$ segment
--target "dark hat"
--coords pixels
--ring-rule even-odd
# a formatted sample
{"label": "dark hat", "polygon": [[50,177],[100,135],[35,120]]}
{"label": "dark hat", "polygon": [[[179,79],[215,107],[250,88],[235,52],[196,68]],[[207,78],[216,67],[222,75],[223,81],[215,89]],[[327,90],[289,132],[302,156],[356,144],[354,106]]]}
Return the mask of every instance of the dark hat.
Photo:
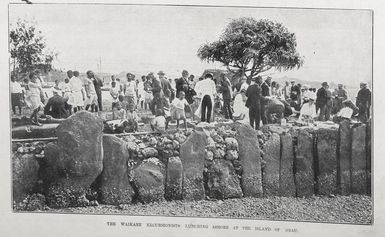
{"label": "dark hat", "polygon": [[205,78],[213,78],[213,74],[211,73],[207,73],[205,76]]}
{"label": "dark hat", "polygon": [[328,86],[328,83],[326,82],[324,82],[320,85],[324,86]]}
{"label": "dark hat", "polygon": [[158,72],[157,75],[165,75],[165,74],[162,70]]}

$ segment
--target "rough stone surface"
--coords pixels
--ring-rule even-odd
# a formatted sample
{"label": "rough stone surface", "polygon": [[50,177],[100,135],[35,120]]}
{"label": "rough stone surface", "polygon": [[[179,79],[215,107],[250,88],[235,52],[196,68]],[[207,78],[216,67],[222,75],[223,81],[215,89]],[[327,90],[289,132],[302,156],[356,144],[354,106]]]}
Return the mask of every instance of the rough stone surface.
{"label": "rough stone surface", "polygon": [[207,141],[206,134],[202,131],[194,131],[180,147],[180,157],[182,162],[183,168],[183,200],[201,200],[205,198],[205,194],[203,180],[203,173],[206,153],[205,148]]}
{"label": "rough stone surface", "polygon": [[306,129],[299,129],[298,133],[297,144],[296,156],[295,160],[296,168],[295,166],[296,174],[295,172],[296,192],[298,197],[304,197],[310,196],[314,194],[314,180],[313,159],[314,161],[313,152],[313,138],[311,133]]}
{"label": "rough stone surface", "polygon": [[291,134],[287,133],[280,136],[281,140],[281,150],[280,171],[279,186],[280,192],[280,196],[284,196],[288,197],[297,195],[296,194],[296,189],[294,181],[294,175],[293,168],[294,162],[293,143]]}
{"label": "rough stone surface", "polygon": [[165,187],[165,182],[164,167],[162,167],[161,163],[154,161],[157,158],[151,158],[151,160],[147,160],[142,163],[137,167],[130,172],[130,175],[134,186],[137,191],[138,200],[144,203],[159,202],[164,201]]}
{"label": "rough stone surface", "polygon": [[84,196],[90,191],[90,186],[100,174],[102,172],[103,164],[102,137],[103,123],[101,119],[90,113],[85,111],[81,111],[76,113],[61,123],[58,127],[56,133],[58,137],[57,145],[58,147],[58,156],[46,157],[47,169],[54,170],[55,172],[49,185],[46,198],[51,207],[63,207],[74,206]]}
{"label": "rough stone surface", "polygon": [[235,125],[237,132],[237,139],[239,147],[239,162],[242,166],[241,185],[243,193],[245,197],[260,197],[263,195],[262,182],[261,159],[260,149],[256,133],[254,129],[247,125],[237,123]]}
{"label": "rough stone surface", "polygon": [[44,195],[38,193],[34,193],[36,194],[28,195],[22,202],[16,203],[15,202],[14,208],[15,210],[22,211],[31,211],[44,210],[46,206],[45,203],[46,200]]}
{"label": "rough stone surface", "polygon": [[170,157],[168,160],[166,175],[166,177],[165,198],[168,200],[181,200],[182,198],[183,170],[182,163],[179,157]]}
{"label": "rough stone surface", "polygon": [[12,158],[13,188],[13,201],[17,203],[23,201],[27,196],[33,192],[36,187],[37,183],[39,179],[38,175],[39,169],[39,165],[33,154],[23,154],[15,153]]}
{"label": "rough stone surface", "polygon": [[101,202],[105,204],[115,205],[131,203],[133,195],[135,194],[134,191],[129,182],[128,171],[127,163],[129,158],[129,151],[127,145],[123,140],[116,137],[112,135],[103,135],[103,149],[104,153],[103,158],[103,171],[100,178],[100,190]]}
{"label": "rough stone surface", "polygon": [[263,156],[264,164],[262,169],[263,171],[263,178],[262,182],[263,186],[263,192],[265,196],[279,196],[279,186],[280,164],[280,136],[274,132],[269,139],[265,143],[263,149],[264,154]]}
{"label": "rough stone surface", "polygon": [[344,120],[340,123],[339,134],[339,161],[340,159],[339,167],[339,175],[338,180],[339,186],[339,190],[342,195],[349,195],[351,192],[351,177],[350,172],[351,168],[352,136],[352,132],[349,121]]}
{"label": "rough stone surface", "polygon": [[334,129],[319,129],[317,132],[317,141],[318,163],[318,167],[317,184],[318,194],[323,195],[328,195],[337,193],[337,142],[338,130]]}
{"label": "rough stone surface", "polygon": [[240,185],[240,181],[237,175],[231,162],[226,160],[214,160],[212,164],[208,170],[208,180],[207,184],[208,188],[208,194],[210,198],[219,199],[235,198],[239,198],[243,196],[242,191]]}
{"label": "rough stone surface", "polygon": [[352,178],[351,176],[352,184],[352,193],[356,193],[363,194],[367,193],[367,189],[366,158],[366,127],[365,123],[353,128],[352,141],[352,159],[351,163],[352,165],[351,172]]}
{"label": "rough stone surface", "polygon": [[366,153],[367,171],[367,194],[370,195],[371,195],[371,163],[372,165],[371,158],[371,120],[368,121],[366,128]]}

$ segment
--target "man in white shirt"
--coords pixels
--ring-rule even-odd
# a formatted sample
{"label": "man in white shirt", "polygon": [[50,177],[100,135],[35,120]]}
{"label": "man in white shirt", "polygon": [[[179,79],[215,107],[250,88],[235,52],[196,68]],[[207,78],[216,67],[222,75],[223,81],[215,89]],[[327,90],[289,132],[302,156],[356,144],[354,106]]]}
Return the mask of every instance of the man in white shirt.
{"label": "man in white shirt", "polygon": [[17,106],[19,110],[19,114],[21,114],[22,105],[23,95],[23,90],[19,82],[16,81],[16,79],[15,75],[11,75],[11,82],[10,86],[11,96],[11,102],[13,113],[16,114],[16,106]]}
{"label": "man in white shirt", "polygon": [[196,85],[195,84],[195,89],[198,98],[201,98],[201,102],[197,110],[196,114],[199,115],[200,112],[201,122],[206,122],[210,123],[211,116],[213,115],[214,96],[216,95],[216,86],[213,80],[213,74],[209,73],[205,75],[205,79],[201,81],[198,81]]}
{"label": "man in white shirt", "polygon": [[84,94],[83,83],[81,79],[79,77],[79,72],[77,71],[71,72],[73,71],[68,71],[67,73],[70,80],[69,82],[71,86],[72,92],[68,102],[73,108],[75,113],[79,110],[81,110],[84,105],[85,96]]}

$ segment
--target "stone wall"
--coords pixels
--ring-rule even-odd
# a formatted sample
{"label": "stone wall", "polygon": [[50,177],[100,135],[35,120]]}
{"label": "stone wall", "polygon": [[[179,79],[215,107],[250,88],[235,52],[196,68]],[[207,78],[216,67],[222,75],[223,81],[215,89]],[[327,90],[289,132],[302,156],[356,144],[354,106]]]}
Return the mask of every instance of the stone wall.
{"label": "stone wall", "polygon": [[171,131],[165,134],[133,134],[119,138],[113,135],[102,135],[103,126],[100,119],[87,112],[80,112],[70,117],[57,128],[58,142],[13,143],[13,197],[15,209],[32,210],[47,205],[52,208],[96,205],[100,203],[114,205],[137,203],[161,202],[167,200],[192,200],[271,196],[304,197],[314,195],[327,195],[359,193],[370,194],[370,141],[369,128],[364,124],[352,124],[344,122],[339,126],[309,127],[280,127],[275,125],[263,126],[260,131],[256,131],[245,125],[237,123],[229,124],[219,124],[211,127],[197,128],[191,132]]}

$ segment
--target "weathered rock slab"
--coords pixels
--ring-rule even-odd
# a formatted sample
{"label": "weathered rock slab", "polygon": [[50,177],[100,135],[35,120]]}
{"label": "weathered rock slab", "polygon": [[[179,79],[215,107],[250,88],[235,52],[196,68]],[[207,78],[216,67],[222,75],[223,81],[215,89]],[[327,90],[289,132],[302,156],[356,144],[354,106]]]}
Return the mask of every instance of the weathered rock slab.
{"label": "weathered rock slab", "polygon": [[103,135],[103,149],[104,153],[103,158],[103,170],[101,174],[100,181],[100,190],[101,202],[105,204],[115,205],[131,203],[132,199],[135,193],[129,182],[128,172],[128,168],[127,164],[129,157],[129,151],[127,145],[123,140],[111,135]]}
{"label": "weathered rock slab", "polygon": [[241,182],[241,186],[243,193],[245,197],[262,197],[263,195],[262,183],[261,158],[261,153],[256,133],[254,129],[247,125],[238,123],[234,125],[236,129],[237,133],[237,139],[239,147],[239,156],[238,160],[242,168]]}
{"label": "weathered rock slab", "polygon": [[351,176],[350,172],[351,168],[352,141],[352,131],[350,126],[350,122],[346,120],[341,121],[339,129],[339,173],[338,182],[339,190],[340,194],[345,195],[349,195],[351,192]]}
{"label": "weathered rock slab", "polygon": [[102,137],[103,123],[101,119],[90,113],[85,111],[81,111],[76,113],[61,123],[58,127],[56,133],[58,137],[57,146],[58,152],[52,151],[48,151],[52,156],[46,155],[46,170],[51,170],[51,179],[48,184],[46,197],[49,205],[52,207],[64,207],[75,206],[85,198],[90,192],[90,186],[101,173],[103,166],[103,158]]}
{"label": "weathered rock slab", "polygon": [[337,194],[337,147],[338,129],[326,129],[322,128],[317,131],[317,141],[318,163],[317,186],[318,194],[323,195]]}
{"label": "weathered rock slab", "polygon": [[205,148],[207,141],[206,134],[202,131],[194,131],[186,140],[185,142],[181,144],[180,151],[180,157],[182,162],[183,168],[183,199],[188,201],[195,200],[203,200],[205,197],[204,182],[203,173],[206,153]]}
{"label": "weathered rock slab", "polygon": [[294,181],[294,174],[293,169],[294,163],[293,142],[291,134],[287,133],[280,136],[281,140],[281,156],[280,165],[279,192],[280,196],[290,197],[294,197],[296,194],[296,187]]}
{"label": "weathered rock slab", "polygon": [[168,160],[167,166],[166,177],[165,198],[168,200],[181,200],[182,198],[183,172],[183,168],[182,163],[179,157],[170,157]]}
{"label": "weathered rock slab", "polygon": [[39,162],[35,159],[34,154],[23,154],[15,153],[12,157],[13,191],[13,201],[17,203],[22,201],[30,194],[32,194],[37,185],[39,178],[38,174],[39,172]]}
{"label": "weathered rock slab", "polygon": [[137,167],[129,172],[134,186],[137,191],[137,196],[139,201],[143,203],[160,202],[164,201],[165,187],[165,171],[158,159],[154,158],[150,158],[149,160],[146,160]]}
{"label": "weathered rock slab", "polygon": [[240,181],[237,175],[231,162],[226,160],[215,159],[208,170],[208,180],[207,184],[208,188],[208,194],[210,198],[219,199],[235,198],[239,198],[243,196],[242,191],[240,185]]}
{"label": "weathered rock slab", "polygon": [[306,129],[299,129],[298,133],[296,155],[295,162],[296,166],[295,168],[296,172],[295,174],[296,192],[298,197],[306,197],[314,195],[314,183],[315,185],[314,176],[314,171],[313,164],[314,160],[313,149],[313,135]]}
{"label": "weathered rock slab", "polygon": [[280,137],[277,133],[273,133],[269,139],[265,143],[263,149],[264,154],[263,158],[264,164],[262,169],[263,171],[263,179],[262,183],[264,196],[279,196],[279,187],[280,165]]}
{"label": "weathered rock slab", "polygon": [[352,152],[351,159],[352,168],[351,166],[352,193],[365,194],[367,193],[367,175],[366,170],[367,172],[366,141],[366,124],[362,124],[352,128]]}

